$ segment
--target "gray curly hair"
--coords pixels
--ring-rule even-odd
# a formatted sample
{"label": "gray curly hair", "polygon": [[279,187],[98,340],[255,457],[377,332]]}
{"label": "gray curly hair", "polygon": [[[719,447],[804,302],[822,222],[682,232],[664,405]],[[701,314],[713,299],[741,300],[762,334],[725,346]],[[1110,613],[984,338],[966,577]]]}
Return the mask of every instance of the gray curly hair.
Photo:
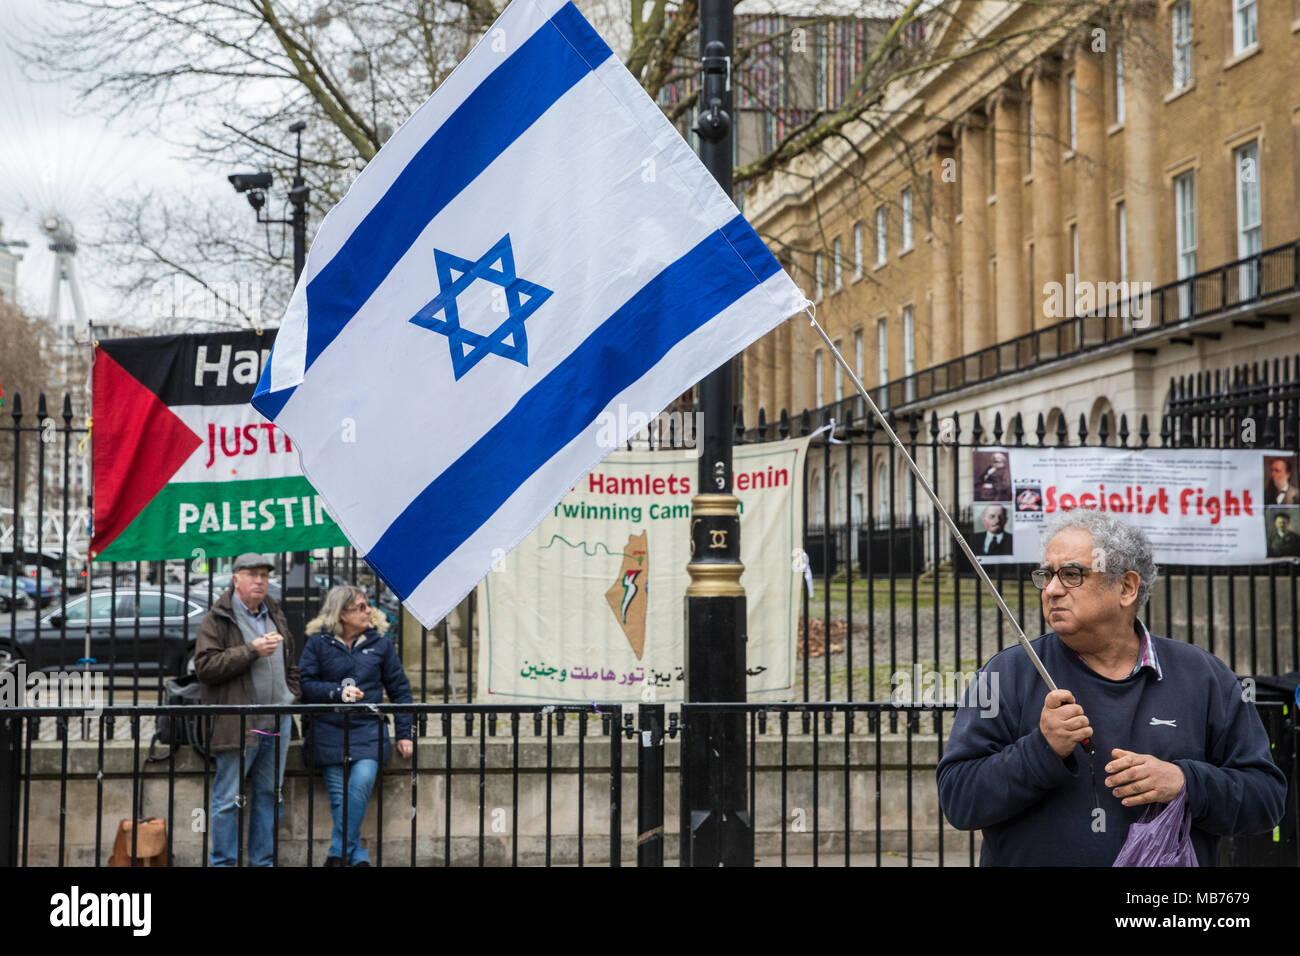
{"label": "gray curly hair", "polygon": [[1093,548],[1103,556],[1105,573],[1119,580],[1128,570],[1136,571],[1140,578],[1136,608],[1139,612],[1145,605],[1157,580],[1159,569],[1155,562],[1151,543],[1144,534],[1109,513],[1084,509],[1075,509],[1058,514],[1047,523],[1041,538],[1041,548],[1044,558],[1047,547],[1055,536],[1063,530],[1075,528],[1089,532],[1092,536]]}
{"label": "gray curly hair", "polygon": [[[326,630],[340,637],[344,636],[341,618],[344,609],[358,598],[367,599],[366,593],[362,588],[350,585],[335,585],[326,593],[319,614],[307,624],[306,631],[309,636]],[[371,606],[370,613],[371,623],[382,635],[388,628],[388,620],[378,608]]]}

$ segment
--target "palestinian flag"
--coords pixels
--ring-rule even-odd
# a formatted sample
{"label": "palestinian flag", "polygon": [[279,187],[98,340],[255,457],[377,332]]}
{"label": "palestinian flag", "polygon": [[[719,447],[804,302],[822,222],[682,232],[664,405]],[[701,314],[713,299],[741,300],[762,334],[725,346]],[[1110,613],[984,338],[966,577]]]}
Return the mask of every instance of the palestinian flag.
{"label": "palestinian flag", "polygon": [[300,469],[298,455],[287,435],[248,404],[274,341],[275,330],[99,340],[93,364],[93,533],[89,556],[98,561],[127,561],[226,556],[247,552],[272,553],[347,545],[347,540]]}

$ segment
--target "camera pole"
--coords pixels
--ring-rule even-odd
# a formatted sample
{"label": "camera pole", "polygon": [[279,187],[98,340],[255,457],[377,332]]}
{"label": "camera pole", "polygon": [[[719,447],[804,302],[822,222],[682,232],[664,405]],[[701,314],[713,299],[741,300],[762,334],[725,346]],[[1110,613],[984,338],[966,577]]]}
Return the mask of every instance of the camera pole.
{"label": "camera pole", "polygon": [[[294,179],[288,195],[293,209],[291,221],[294,247],[294,282],[296,288],[305,266],[306,244],[306,207],[310,192],[302,173],[302,160],[301,137],[306,125],[304,121],[298,120],[289,127],[289,131],[296,134],[296,163]],[[301,597],[301,617],[289,614],[291,622],[301,633],[309,616],[308,602],[310,577],[309,572],[310,557],[308,552],[302,551],[292,553],[295,576],[300,575]],[[290,593],[289,582],[285,581],[284,597],[288,599]],[[305,634],[298,644],[299,654],[305,645]],[[286,614],[290,613],[286,606]]]}

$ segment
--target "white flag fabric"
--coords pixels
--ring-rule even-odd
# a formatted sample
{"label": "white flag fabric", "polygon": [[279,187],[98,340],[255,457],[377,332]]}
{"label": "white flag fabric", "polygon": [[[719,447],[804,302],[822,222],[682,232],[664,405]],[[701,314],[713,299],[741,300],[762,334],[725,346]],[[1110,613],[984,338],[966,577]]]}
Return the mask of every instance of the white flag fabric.
{"label": "white flag fabric", "polygon": [[319,228],[252,403],[293,439],[306,474],[349,539],[422,624],[433,626],[597,463],[617,446],[609,440],[609,413],[626,432],[629,409],[652,417],[712,370],[803,307],[805,298],[678,133],[570,1],[515,0],[461,64],[376,155]]}

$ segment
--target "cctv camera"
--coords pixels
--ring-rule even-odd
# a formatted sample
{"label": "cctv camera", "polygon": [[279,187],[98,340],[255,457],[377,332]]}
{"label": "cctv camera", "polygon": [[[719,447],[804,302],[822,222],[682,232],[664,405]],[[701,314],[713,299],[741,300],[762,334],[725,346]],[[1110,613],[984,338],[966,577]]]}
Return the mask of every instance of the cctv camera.
{"label": "cctv camera", "polygon": [[228,175],[228,179],[237,192],[243,193],[251,189],[256,190],[266,190],[272,185],[272,174],[268,172],[262,173],[245,173]]}
{"label": "cctv camera", "polygon": [[304,121],[300,120],[295,122],[288,127],[288,131],[292,133],[297,133],[305,130],[306,124]]}

